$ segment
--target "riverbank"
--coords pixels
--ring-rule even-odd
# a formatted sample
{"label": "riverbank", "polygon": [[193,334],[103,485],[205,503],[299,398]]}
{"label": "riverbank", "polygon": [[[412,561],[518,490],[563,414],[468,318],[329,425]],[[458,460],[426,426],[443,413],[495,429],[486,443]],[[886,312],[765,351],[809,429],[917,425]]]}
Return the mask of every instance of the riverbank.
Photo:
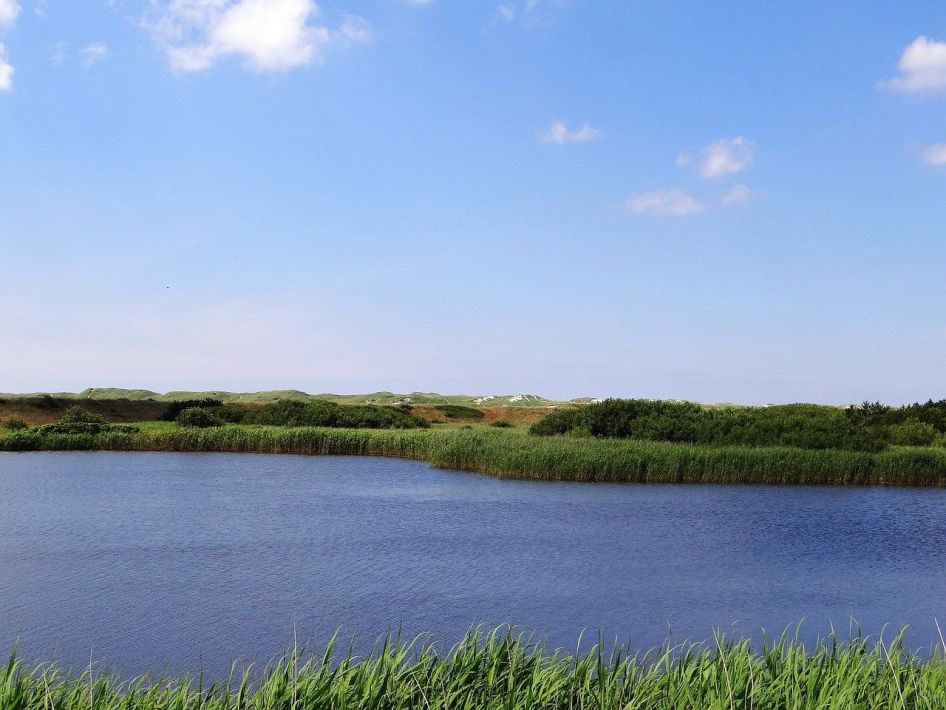
{"label": "riverbank", "polygon": [[97,434],[42,434],[30,429],[9,433],[0,440],[0,451],[73,450],[220,452],[390,456],[427,461],[436,466],[509,478],[600,482],[946,486],[946,450],[936,448],[900,447],[877,453],[830,450],[811,450],[783,447],[723,447],[581,437],[543,437],[489,427],[413,430],[356,430],[302,427],[294,428],[233,425],[203,429],[187,429],[171,425],[154,429],[143,425],[141,432],[109,431]]}
{"label": "riverbank", "polygon": [[356,658],[330,643],[324,652],[310,655],[292,654],[269,665],[259,677],[246,672],[214,686],[191,678],[148,677],[127,681],[88,671],[79,675],[64,674],[51,665],[24,666],[14,658],[0,672],[0,707],[21,710],[139,709],[143,710],[256,708],[260,710],[303,708],[626,708],[655,709],[688,708],[940,708],[946,695],[946,662],[939,650],[925,660],[902,651],[895,638],[892,642],[857,640],[845,644],[831,640],[811,650],[784,638],[755,651],[747,641],[732,641],[720,636],[705,644],[661,649],[633,656],[621,647],[607,652],[598,645],[579,655],[552,653],[507,632],[472,633],[449,652],[440,655],[433,646],[388,639],[365,658]]}

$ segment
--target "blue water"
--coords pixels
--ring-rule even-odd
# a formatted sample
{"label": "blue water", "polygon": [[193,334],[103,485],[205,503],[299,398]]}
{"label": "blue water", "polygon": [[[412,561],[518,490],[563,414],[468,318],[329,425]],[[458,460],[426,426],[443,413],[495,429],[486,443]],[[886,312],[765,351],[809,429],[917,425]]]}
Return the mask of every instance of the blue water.
{"label": "blue water", "polygon": [[294,642],[324,642],[337,628],[365,644],[391,628],[407,635],[428,631],[451,643],[472,624],[516,624],[555,645],[573,649],[582,629],[646,649],[672,637],[706,639],[716,627],[755,635],[762,627],[775,631],[804,618],[803,637],[810,640],[833,624],[846,631],[853,616],[865,632],[877,633],[886,625],[912,624],[911,644],[928,647],[935,639],[934,618],[946,619],[946,489],[622,485],[504,481],[395,459],[217,454],[110,453],[0,454],[0,650],[18,644],[33,659],[56,659],[77,669],[93,661],[125,674],[162,670],[223,672],[232,660],[261,661],[281,653]]}

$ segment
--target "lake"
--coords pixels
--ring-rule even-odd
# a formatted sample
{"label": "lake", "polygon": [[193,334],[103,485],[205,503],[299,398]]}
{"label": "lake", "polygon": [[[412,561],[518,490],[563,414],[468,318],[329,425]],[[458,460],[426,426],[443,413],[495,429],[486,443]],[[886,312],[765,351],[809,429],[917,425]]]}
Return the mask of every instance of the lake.
{"label": "lake", "polygon": [[232,660],[262,661],[286,651],[294,641],[322,643],[338,629],[346,640],[354,636],[362,649],[390,628],[407,636],[427,632],[453,643],[471,624],[513,624],[572,651],[583,628],[586,645],[599,634],[646,649],[672,637],[705,640],[717,626],[756,636],[761,627],[776,632],[804,618],[802,636],[810,640],[833,624],[846,632],[852,616],[868,634],[910,623],[910,645],[929,647],[936,637],[934,618],[946,618],[946,489],[599,484],[512,481],[432,468],[424,463],[381,458],[230,454],[59,452],[0,455],[0,649],[19,648],[30,657],[80,667],[93,660],[124,674],[166,670],[224,672]]}

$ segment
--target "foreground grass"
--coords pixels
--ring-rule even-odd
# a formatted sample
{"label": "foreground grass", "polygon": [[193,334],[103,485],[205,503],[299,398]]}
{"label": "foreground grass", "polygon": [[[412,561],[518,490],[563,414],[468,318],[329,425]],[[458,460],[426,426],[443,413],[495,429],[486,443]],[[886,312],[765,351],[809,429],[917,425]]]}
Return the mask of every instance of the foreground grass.
{"label": "foreground grass", "polygon": [[428,461],[438,467],[478,472],[501,477],[577,481],[669,483],[735,483],[946,486],[946,450],[930,448],[895,448],[881,453],[787,448],[720,447],[627,440],[528,436],[519,431],[481,427],[472,429],[376,430],[226,426],[197,430],[164,425],[149,427],[136,433],[106,432],[95,435],[41,434],[33,430],[13,431],[0,439],[0,450],[80,450],[216,452],[238,452],[393,456]]}
{"label": "foreground grass", "polygon": [[50,665],[26,667],[14,658],[0,673],[0,708],[7,710],[229,710],[233,709],[282,710],[329,708],[402,709],[427,708],[444,710],[518,708],[754,709],[835,708],[946,708],[946,662],[938,650],[925,660],[903,651],[897,638],[889,645],[860,639],[842,644],[832,639],[809,650],[784,636],[754,652],[747,641],[733,641],[720,636],[709,644],[668,648],[632,657],[619,647],[607,653],[598,645],[579,655],[551,653],[507,632],[472,633],[444,656],[428,644],[406,644],[390,639],[363,659],[335,652],[332,644],[320,655],[293,654],[272,664],[255,679],[249,671],[216,686],[185,678],[143,678],[129,681],[90,672],[78,676],[65,674]]}

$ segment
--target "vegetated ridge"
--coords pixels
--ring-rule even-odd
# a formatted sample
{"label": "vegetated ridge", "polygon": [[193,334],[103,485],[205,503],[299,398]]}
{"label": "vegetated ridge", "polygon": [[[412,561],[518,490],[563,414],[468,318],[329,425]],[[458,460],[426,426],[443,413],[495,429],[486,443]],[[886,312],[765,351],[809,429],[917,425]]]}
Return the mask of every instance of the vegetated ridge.
{"label": "vegetated ridge", "polygon": [[417,392],[400,394],[384,391],[366,394],[343,395],[330,393],[312,394],[292,389],[242,393],[223,391],[174,391],[162,393],[141,389],[105,388],[88,388],[78,393],[61,392],[13,393],[0,393],[0,399],[29,398],[48,396],[58,399],[151,401],[162,402],[211,398],[220,400],[226,403],[238,403],[259,404],[282,400],[307,401],[313,399],[331,401],[341,404],[367,404],[390,405],[406,404],[423,405],[448,405],[502,407],[545,407],[571,403],[589,403],[593,398],[581,398],[566,401],[550,399],[531,394],[493,395],[444,395],[436,393]]}

